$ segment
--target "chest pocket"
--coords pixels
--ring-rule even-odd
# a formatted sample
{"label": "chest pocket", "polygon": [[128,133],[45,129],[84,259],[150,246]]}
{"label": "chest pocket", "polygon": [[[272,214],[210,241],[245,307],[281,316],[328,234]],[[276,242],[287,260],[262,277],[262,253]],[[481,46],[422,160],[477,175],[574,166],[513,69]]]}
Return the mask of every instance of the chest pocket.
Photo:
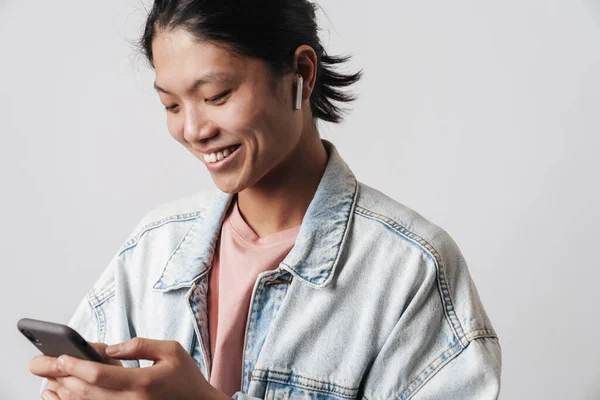
{"label": "chest pocket", "polygon": [[296,400],[343,400],[356,399],[356,397],[347,395],[343,395],[326,390],[310,388],[294,385],[296,384],[289,384],[270,381],[267,384],[264,400],[279,400],[283,399]]}

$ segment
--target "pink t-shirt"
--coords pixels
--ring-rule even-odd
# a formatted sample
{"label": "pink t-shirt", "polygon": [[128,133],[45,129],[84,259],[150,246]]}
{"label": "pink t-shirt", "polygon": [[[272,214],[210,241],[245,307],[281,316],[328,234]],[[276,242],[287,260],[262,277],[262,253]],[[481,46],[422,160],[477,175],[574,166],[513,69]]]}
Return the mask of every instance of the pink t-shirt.
{"label": "pink t-shirt", "polygon": [[230,396],[241,389],[242,357],[245,331],[251,296],[258,274],[264,271],[276,269],[290,251],[294,244],[301,225],[284,230],[261,238],[253,231],[240,214],[236,197],[225,218],[215,252],[209,278],[208,302],[210,347],[212,363],[210,384]]}

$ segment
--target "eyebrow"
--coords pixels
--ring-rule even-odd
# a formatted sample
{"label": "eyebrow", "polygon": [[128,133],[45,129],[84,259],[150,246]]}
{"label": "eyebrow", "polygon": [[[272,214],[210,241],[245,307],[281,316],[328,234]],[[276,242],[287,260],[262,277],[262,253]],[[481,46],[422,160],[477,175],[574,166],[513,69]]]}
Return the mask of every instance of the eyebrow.
{"label": "eyebrow", "polygon": [[[209,72],[200,78],[196,79],[192,85],[186,90],[187,95],[191,95],[197,88],[203,84],[207,83],[220,82],[230,82],[234,80],[232,76],[223,72]],[[155,80],[153,85],[156,91],[159,91],[168,94],[172,95],[174,94],[162,88],[157,85]]]}

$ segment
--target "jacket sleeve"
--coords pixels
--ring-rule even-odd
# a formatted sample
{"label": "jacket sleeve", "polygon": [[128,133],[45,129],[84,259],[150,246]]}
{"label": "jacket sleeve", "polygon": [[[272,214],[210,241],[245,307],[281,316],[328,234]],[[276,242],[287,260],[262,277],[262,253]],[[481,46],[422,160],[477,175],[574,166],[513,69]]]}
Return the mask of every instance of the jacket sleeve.
{"label": "jacket sleeve", "polygon": [[[394,346],[396,350],[387,349],[384,356],[380,355],[377,359],[377,372],[374,376],[370,376],[366,384],[363,400],[394,399],[429,400],[497,400],[499,396],[501,379],[501,348],[498,338],[493,336],[483,336],[471,340],[463,349],[457,341],[454,346],[443,352],[426,368],[409,371],[410,381],[401,385],[399,379],[395,381],[394,377],[406,377],[407,371],[403,369],[410,364],[403,363],[402,359],[414,357],[402,353],[400,346]],[[395,338],[390,338],[392,343],[398,343]]]}
{"label": "jacket sleeve", "polygon": [[371,365],[363,383],[363,399],[370,400],[384,399],[423,400],[495,400],[499,397],[502,360],[500,342],[483,305],[462,253],[454,241],[446,231],[440,230],[434,235],[430,235],[429,242],[422,241],[430,257],[423,258],[415,270],[421,272],[415,280],[414,291],[400,314],[399,320]]}
{"label": "jacket sleeve", "polygon": [[472,340],[460,353],[440,369],[414,396],[412,400],[493,400],[498,399],[500,390],[501,374],[501,353],[498,338],[484,337]]}

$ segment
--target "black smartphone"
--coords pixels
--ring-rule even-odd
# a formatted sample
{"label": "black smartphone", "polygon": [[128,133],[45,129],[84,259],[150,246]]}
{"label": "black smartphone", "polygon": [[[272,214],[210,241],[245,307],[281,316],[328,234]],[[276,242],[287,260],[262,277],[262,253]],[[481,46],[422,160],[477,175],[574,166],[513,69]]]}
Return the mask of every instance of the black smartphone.
{"label": "black smartphone", "polygon": [[50,322],[26,318],[18,320],[17,326],[19,331],[44,354],[48,356],[57,357],[64,354],[81,359],[99,362],[107,364],[107,362],[81,335],[69,326]]}

